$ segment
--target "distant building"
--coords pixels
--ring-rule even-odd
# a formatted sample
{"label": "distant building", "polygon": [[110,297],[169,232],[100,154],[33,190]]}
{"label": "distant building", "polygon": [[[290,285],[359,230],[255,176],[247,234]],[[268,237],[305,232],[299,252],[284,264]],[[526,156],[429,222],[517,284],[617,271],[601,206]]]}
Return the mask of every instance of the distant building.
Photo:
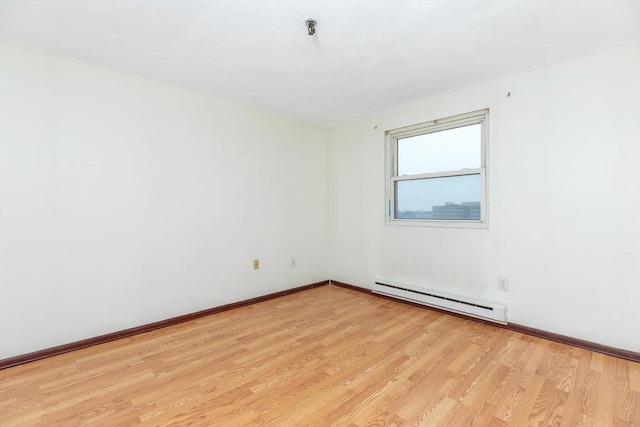
{"label": "distant building", "polygon": [[459,204],[448,202],[441,206],[434,206],[433,208],[432,219],[445,220],[480,220],[480,216],[481,212],[480,207],[480,202],[463,202]]}
{"label": "distant building", "polygon": [[481,220],[481,209],[480,202],[463,202],[459,204],[448,202],[441,206],[433,206],[433,211],[413,210],[398,211],[396,218],[401,219],[423,219],[446,220]]}

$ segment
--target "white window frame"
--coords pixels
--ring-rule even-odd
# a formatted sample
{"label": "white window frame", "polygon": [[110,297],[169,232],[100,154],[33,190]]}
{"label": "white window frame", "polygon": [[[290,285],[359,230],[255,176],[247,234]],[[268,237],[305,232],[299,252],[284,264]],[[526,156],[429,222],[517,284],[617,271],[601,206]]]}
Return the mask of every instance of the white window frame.
{"label": "white window frame", "polygon": [[[386,224],[391,225],[441,227],[466,228],[488,228],[487,178],[489,121],[489,109],[477,111],[386,131],[386,207]],[[396,218],[396,201],[395,188],[397,182],[402,181],[430,178],[463,176],[479,174],[481,179],[480,204],[481,215],[480,220],[452,220],[430,219],[414,219]],[[398,176],[397,151],[398,139],[422,135],[435,132],[467,126],[481,123],[481,168],[447,171],[441,172]]]}

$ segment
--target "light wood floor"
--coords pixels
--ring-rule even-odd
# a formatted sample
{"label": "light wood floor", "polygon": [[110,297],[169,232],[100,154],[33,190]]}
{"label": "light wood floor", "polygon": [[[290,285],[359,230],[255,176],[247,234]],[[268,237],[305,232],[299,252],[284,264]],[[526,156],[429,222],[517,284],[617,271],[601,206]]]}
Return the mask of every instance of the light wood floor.
{"label": "light wood floor", "polygon": [[93,425],[100,426],[152,425],[157,426],[215,425],[220,426],[403,426],[407,425],[482,426],[640,426],[640,364],[532,337],[480,323],[332,286],[325,286],[145,334],[0,371],[0,425],[5,426],[34,425],[59,426]]}

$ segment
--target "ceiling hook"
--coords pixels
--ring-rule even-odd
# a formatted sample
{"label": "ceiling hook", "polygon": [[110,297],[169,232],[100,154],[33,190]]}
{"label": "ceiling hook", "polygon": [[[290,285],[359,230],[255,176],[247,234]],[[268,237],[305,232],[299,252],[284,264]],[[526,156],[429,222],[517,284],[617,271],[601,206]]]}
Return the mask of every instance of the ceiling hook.
{"label": "ceiling hook", "polygon": [[313,36],[315,34],[316,30],[315,28],[317,23],[315,20],[311,19],[307,19],[305,22],[307,26],[309,36]]}

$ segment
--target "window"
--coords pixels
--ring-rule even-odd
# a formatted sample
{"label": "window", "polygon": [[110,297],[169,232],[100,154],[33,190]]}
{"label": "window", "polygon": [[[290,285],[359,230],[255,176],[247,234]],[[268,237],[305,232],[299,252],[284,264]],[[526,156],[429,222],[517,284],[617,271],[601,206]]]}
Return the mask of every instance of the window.
{"label": "window", "polygon": [[387,221],[389,224],[487,228],[486,181],[486,157],[488,117],[488,110],[475,112],[393,130],[386,132],[387,158]]}

